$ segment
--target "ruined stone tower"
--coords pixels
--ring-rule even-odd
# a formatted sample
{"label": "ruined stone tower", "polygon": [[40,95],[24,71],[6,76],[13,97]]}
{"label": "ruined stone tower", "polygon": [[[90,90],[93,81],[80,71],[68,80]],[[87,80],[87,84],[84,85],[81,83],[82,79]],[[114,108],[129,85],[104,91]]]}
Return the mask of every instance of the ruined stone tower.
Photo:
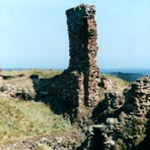
{"label": "ruined stone tower", "polygon": [[[64,107],[56,110],[62,110],[66,114],[78,114],[78,112],[82,112],[82,107],[92,107],[96,105],[99,99],[98,92],[99,74],[99,70],[96,65],[96,57],[98,48],[97,45],[97,33],[95,17],[95,7],[92,5],[81,5],[75,8],[72,8],[66,11],[68,28],[69,37],[70,53],[70,60],[68,68],[60,75],[53,78],[49,87],[49,95],[51,95],[60,102],[58,105]],[[74,118],[76,117],[71,117]]]}
{"label": "ruined stone tower", "polygon": [[[95,14],[96,10],[95,11],[95,6],[91,5],[81,5],[75,8],[72,8],[66,11],[67,17],[68,30],[70,43],[70,59],[68,71],[78,71],[82,76],[80,80],[85,80],[80,82],[82,83],[82,84],[83,89],[82,93],[84,93],[84,102],[85,106],[93,106],[97,103],[98,99],[98,90],[99,74],[99,70],[96,65],[96,57],[98,49],[97,44],[97,31],[95,18]],[[79,88],[80,91],[82,88]]]}

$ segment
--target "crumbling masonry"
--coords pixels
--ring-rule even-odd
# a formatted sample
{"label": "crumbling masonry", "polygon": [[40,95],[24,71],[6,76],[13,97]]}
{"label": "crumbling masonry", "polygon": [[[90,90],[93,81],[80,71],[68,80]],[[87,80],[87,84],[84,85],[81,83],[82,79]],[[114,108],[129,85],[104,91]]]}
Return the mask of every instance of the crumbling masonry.
{"label": "crumbling masonry", "polygon": [[64,71],[61,75],[57,76],[54,78],[54,82],[50,85],[51,93],[51,94],[59,96],[61,100],[65,103],[70,107],[75,108],[82,106],[89,107],[95,106],[97,103],[99,98],[98,93],[99,74],[99,70],[97,66],[96,65],[96,57],[98,49],[97,44],[97,33],[95,17],[95,6],[91,5],[81,5],[77,7],[70,9],[66,11],[68,28],[69,37],[70,43],[69,41],[70,49],[70,60],[68,69]]}
{"label": "crumbling masonry", "polygon": [[67,13],[68,22],[67,20],[70,43],[70,61],[69,68],[67,68],[71,71],[77,71],[81,74],[79,78],[83,81],[79,81],[84,85],[80,85],[79,90],[80,88],[79,95],[81,91],[85,95],[83,96],[84,100],[86,106],[91,106],[95,105],[98,99],[98,87],[99,75],[99,71],[96,65],[96,57],[98,48],[97,45],[97,35],[96,22],[94,17],[95,13],[95,7],[90,5],[81,5],[79,7],[67,10],[66,15]]}

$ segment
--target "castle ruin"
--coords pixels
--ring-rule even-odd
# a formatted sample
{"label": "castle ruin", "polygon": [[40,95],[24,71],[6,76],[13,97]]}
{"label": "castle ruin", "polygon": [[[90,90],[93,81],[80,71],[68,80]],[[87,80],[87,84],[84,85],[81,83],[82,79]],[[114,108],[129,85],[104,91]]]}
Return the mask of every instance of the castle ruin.
{"label": "castle ruin", "polygon": [[97,103],[99,99],[98,92],[99,74],[99,70],[97,66],[96,65],[96,57],[98,49],[97,44],[97,27],[95,19],[95,6],[91,5],[81,5],[75,8],[72,8],[66,11],[68,28],[70,50],[69,48],[70,53],[70,57],[69,66],[61,75],[55,77],[53,80],[52,84],[50,86],[50,91],[49,93],[53,95],[57,95],[60,100],[68,107],[72,109],[76,108],[87,107],[91,107],[96,106]]}
{"label": "castle ruin", "polygon": [[79,78],[82,85],[79,86],[79,94],[85,94],[82,97],[83,100],[85,105],[90,107],[95,105],[98,100],[98,90],[99,74],[99,70],[96,65],[96,57],[98,49],[97,44],[97,33],[95,17],[95,6],[91,5],[80,5],[79,7],[73,8],[66,11],[67,17],[68,30],[70,43],[70,58],[69,67],[68,69],[71,73],[72,71],[76,71],[80,74]]}

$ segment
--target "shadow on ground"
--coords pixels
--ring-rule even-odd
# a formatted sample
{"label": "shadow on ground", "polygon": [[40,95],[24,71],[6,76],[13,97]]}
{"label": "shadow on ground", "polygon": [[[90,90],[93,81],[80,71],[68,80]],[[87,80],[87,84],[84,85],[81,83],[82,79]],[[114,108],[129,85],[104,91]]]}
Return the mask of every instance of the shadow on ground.
{"label": "shadow on ground", "polygon": [[[62,85],[62,81],[60,80],[63,80],[62,76],[66,75],[62,73],[61,75],[56,75],[55,77],[51,78],[39,78],[38,75],[31,75],[30,77],[33,83],[33,87],[35,91],[36,95],[35,97],[35,101],[39,101],[44,102],[44,103],[49,105],[51,109],[54,113],[59,115],[62,114],[65,118],[69,118],[72,120],[76,117],[77,113],[77,111],[76,109],[78,105],[77,103],[73,104],[72,101],[72,94],[68,95],[64,98],[63,95],[67,95],[63,93],[64,92],[68,92],[63,90],[66,90],[62,87],[67,86],[65,81],[63,81],[64,83],[64,85]],[[76,93],[76,90],[72,89],[75,92],[73,93],[77,99],[78,93]],[[76,79],[73,75],[71,78]],[[66,97],[66,100],[63,99],[65,99]]]}

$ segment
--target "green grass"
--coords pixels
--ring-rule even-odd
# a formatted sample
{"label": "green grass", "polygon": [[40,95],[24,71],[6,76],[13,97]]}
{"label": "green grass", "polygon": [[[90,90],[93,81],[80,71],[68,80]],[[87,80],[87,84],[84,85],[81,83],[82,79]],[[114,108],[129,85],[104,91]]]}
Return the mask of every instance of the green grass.
{"label": "green grass", "polygon": [[100,74],[100,76],[102,76],[103,78],[103,76],[112,80],[113,84],[113,88],[114,90],[119,92],[122,93],[123,93],[124,89],[129,88],[131,84],[130,82],[124,80],[114,76],[104,74]]}
{"label": "green grass", "polygon": [[21,139],[29,137],[39,136],[53,133],[58,132],[63,132],[68,131],[71,127],[71,125],[69,121],[64,120],[62,116],[59,116],[53,113],[48,106],[40,102],[38,102],[30,101],[30,102],[19,100],[10,99],[0,96],[0,143],[10,142],[12,140],[16,139]]}

